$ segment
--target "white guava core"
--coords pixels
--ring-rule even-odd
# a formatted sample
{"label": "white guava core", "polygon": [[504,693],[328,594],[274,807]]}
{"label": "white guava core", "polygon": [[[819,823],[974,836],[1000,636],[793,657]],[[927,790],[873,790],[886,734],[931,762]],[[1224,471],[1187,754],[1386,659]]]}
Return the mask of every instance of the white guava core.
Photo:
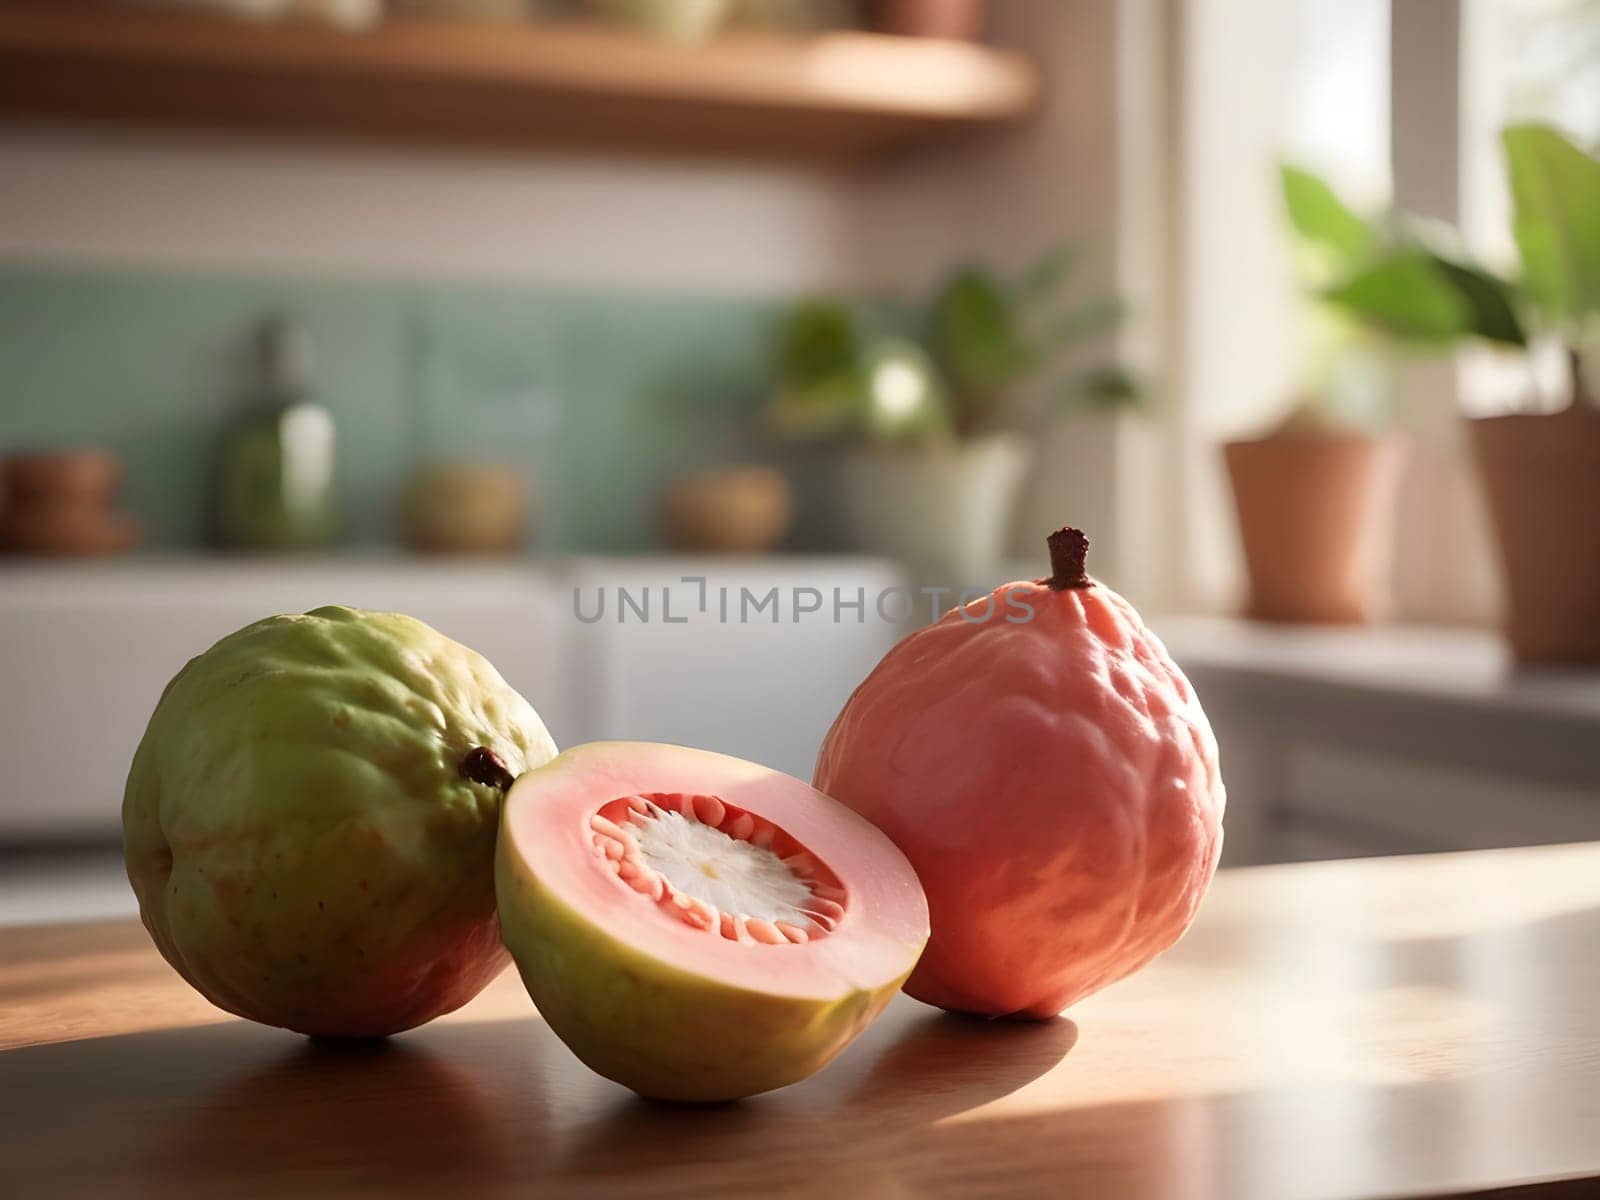
{"label": "white guava core", "polygon": [[640,857],[647,866],[660,875],[678,892],[703,901],[718,911],[804,927],[810,922],[814,906],[812,887],[793,872],[773,851],[738,839],[702,822],[652,804],[646,813],[635,814],[629,828],[637,843]]}

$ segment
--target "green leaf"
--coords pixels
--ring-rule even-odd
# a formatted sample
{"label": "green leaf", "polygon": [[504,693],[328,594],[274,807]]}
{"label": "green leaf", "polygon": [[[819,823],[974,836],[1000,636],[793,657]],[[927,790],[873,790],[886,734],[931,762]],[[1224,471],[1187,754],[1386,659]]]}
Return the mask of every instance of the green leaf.
{"label": "green leaf", "polygon": [[1144,396],[1143,384],[1135,375],[1120,365],[1108,364],[1085,372],[1070,382],[1067,393],[1069,401],[1073,406],[1097,411],[1128,410],[1142,407]]}
{"label": "green leaf", "polygon": [[990,398],[1023,376],[1033,365],[1034,355],[1022,331],[1014,305],[995,279],[987,273],[970,267],[953,275],[935,300],[932,316],[932,342],[937,356],[957,389],[969,397]]}
{"label": "green leaf", "polygon": [[1347,268],[1353,267],[1367,259],[1380,244],[1379,234],[1373,226],[1350,210],[1324,181],[1304,169],[1285,164],[1280,168],[1281,186],[1289,216],[1294,229],[1308,241],[1332,251]]}
{"label": "green leaf", "polygon": [[846,375],[808,387],[781,390],[767,409],[767,420],[772,429],[781,436],[800,440],[819,439],[842,433],[863,422],[863,384],[858,375]]}
{"label": "green leaf", "polygon": [[1042,341],[1053,350],[1062,350],[1090,335],[1113,328],[1121,324],[1128,316],[1129,306],[1121,296],[1103,295],[1088,300],[1051,322],[1043,332]]}
{"label": "green leaf", "polygon": [[1405,340],[1434,345],[1454,341],[1471,329],[1469,308],[1447,274],[1436,266],[1429,252],[1407,246],[1393,252],[1322,294],[1326,300],[1387,334]]}
{"label": "green leaf", "polygon": [[1024,272],[1017,285],[1017,291],[1024,301],[1031,302],[1045,299],[1058,292],[1077,263],[1079,250],[1073,243],[1064,241],[1052,247],[1032,262]]}
{"label": "green leaf", "polygon": [[1600,163],[1549,125],[1524,124],[1507,127],[1501,136],[1507,157],[1514,212],[1513,231],[1523,262],[1525,287],[1535,304],[1550,319],[1558,322],[1600,312]]}
{"label": "green leaf", "polygon": [[786,313],[777,327],[774,340],[775,396],[766,413],[769,424],[779,435],[802,439],[827,437],[861,424],[863,407],[862,344],[852,313],[838,302],[813,300],[801,303]]}
{"label": "green leaf", "polygon": [[1453,261],[1433,253],[1430,257],[1432,265],[1448,279],[1466,306],[1468,325],[1467,331],[1489,341],[1516,346],[1526,346],[1527,337],[1515,307],[1513,286],[1506,281],[1478,267]]}
{"label": "green leaf", "polygon": [[860,340],[851,314],[845,307],[835,302],[814,300],[801,303],[787,313],[777,329],[775,352],[776,366],[781,385],[787,389],[803,390],[848,376],[858,368],[861,354]]}

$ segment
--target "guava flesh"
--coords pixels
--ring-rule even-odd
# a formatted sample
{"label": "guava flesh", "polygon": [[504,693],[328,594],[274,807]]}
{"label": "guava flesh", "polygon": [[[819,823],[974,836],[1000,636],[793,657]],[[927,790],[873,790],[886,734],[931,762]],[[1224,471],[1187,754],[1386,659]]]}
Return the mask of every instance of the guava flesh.
{"label": "guava flesh", "polygon": [[220,1008],[253,1020],[319,1036],[383,1036],[411,1028],[465,1003],[505,966],[493,891],[493,855],[503,791],[492,763],[512,777],[551,759],[556,750],[537,713],[481,656],[408,616],[333,607],[260,621],[225,638],[183,668],[162,695],[133,761],[123,802],[124,853],[144,923],[168,963]]}
{"label": "guava flesh", "polygon": [[[800,781],[749,763],[704,751],[642,743],[597,743],[573,749],[518,781],[507,800],[497,858],[496,878],[503,933],[538,1010],[551,1029],[593,1070],[647,1097],[696,1102],[731,1100],[794,1083],[823,1067],[878,1015],[911,970],[927,937],[927,904],[905,857],[871,825]],[[668,806],[687,795],[716,796],[736,837],[754,821],[823,861],[841,899],[805,942],[761,941],[714,919],[702,921],[620,878],[591,834],[601,808],[614,812],[618,798],[649,793]],[[752,920],[768,936],[772,925]]]}

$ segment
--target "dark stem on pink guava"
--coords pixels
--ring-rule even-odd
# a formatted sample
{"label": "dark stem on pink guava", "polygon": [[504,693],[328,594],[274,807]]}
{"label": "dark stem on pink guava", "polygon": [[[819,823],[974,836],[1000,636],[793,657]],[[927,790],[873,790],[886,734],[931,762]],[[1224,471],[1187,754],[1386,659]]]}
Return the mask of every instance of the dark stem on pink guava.
{"label": "dark stem on pink guava", "polygon": [[1086,572],[1085,565],[1089,543],[1085,534],[1076,528],[1064,527],[1050,534],[1047,539],[1050,553],[1052,572],[1050,578],[1040,581],[1056,591],[1088,587],[1093,583]]}
{"label": "dark stem on pink guava", "polygon": [[503,760],[493,751],[486,747],[479,746],[468,752],[459,764],[459,774],[470,782],[488,785],[504,791],[516,780]]}

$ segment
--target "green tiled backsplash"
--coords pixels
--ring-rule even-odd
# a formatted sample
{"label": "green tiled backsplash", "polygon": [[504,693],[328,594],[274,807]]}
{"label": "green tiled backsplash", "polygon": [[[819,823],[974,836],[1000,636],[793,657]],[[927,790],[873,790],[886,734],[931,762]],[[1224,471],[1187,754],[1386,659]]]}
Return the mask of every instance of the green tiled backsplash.
{"label": "green tiled backsplash", "polygon": [[94,444],[115,450],[128,467],[123,506],[145,523],[147,547],[183,547],[204,540],[210,466],[216,441],[250,379],[250,339],[262,316],[291,313],[311,331],[316,347],[316,395],[336,417],[347,542],[371,546],[396,541],[395,501],[407,475],[420,462],[481,456],[515,462],[532,472],[539,497],[538,546],[552,550],[632,550],[656,545],[656,498],[665,479],[696,467],[759,457],[757,414],[763,403],[767,335],[780,301],[731,298],[569,292],[511,284],[306,281],[0,264],[0,451]]}

